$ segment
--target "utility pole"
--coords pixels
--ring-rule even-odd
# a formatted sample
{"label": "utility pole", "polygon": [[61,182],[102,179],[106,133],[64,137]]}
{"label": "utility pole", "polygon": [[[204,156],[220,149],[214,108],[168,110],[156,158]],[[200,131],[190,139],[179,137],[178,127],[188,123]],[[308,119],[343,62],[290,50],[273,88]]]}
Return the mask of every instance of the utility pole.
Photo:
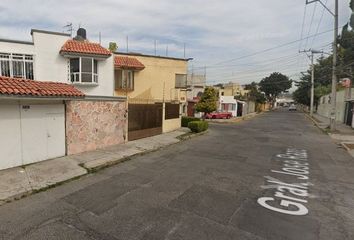
{"label": "utility pole", "polygon": [[335,0],[335,11],[334,16],[335,20],[334,27],[334,33],[333,52],[333,60],[332,79],[332,88],[331,107],[332,105],[331,111],[330,128],[331,132],[336,130],[336,96],[337,76],[337,47],[338,27],[338,0]]}
{"label": "utility pole", "polygon": [[334,18],[334,31],[333,52],[333,56],[332,77],[332,81],[331,102],[331,107],[330,126],[330,130],[335,132],[336,128],[336,97],[337,77],[337,48],[338,28],[338,0],[335,0],[335,9],[333,13],[321,0],[306,0],[306,4],[310,4],[315,2],[319,2]]}
{"label": "utility pole", "polygon": [[302,53],[312,52],[311,53],[311,55],[309,56],[311,60],[311,88],[310,105],[310,116],[313,117],[314,109],[314,89],[315,73],[314,56],[314,54],[323,54],[323,52],[322,51],[318,51],[310,49],[308,50],[304,50],[299,52]]}

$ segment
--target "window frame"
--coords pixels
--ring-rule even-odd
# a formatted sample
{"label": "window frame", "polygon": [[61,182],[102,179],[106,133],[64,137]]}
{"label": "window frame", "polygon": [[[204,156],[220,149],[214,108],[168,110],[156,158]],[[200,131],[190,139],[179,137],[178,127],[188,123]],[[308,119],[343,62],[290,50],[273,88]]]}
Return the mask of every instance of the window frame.
{"label": "window frame", "polygon": [[[69,81],[73,84],[81,84],[94,85],[98,85],[98,77],[99,73],[98,68],[98,60],[94,58],[90,57],[86,57],[78,56],[77,57],[73,57],[69,59]],[[83,72],[82,69],[82,59],[90,59],[91,61],[91,72]],[[72,72],[71,67],[71,60],[75,60],[73,59],[78,59],[79,61],[79,71],[77,72]],[[91,76],[91,81],[89,82],[82,81],[82,74],[90,74]],[[95,66],[96,63],[96,68]],[[73,75],[73,79],[72,77]]]}
{"label": "window frame", "polygon": [[[131,91],[134,91],[135,83],[135,71],[131,69],[118,69],[116,70],[120,71],[120,77],[121,78],[117,79],[117,86],[115,86],[115,89]],[[126,79],[125,81],[126,76],[130,76],[127,82],[128,82],[127,86],[125,86]]]}
{"label": "window frame", "polygon": [[[35,76],[34,67],[34,55],[32,54],[11,53],[7,52],[0,52],[0,76],[13,77],[18,78],[29,79],[34,80]],[[7,72],[10,74],[4,73],[2,68],[3,64],[8,66]],[[14,74],[15,66],[17,66],[16,69],[21,71],[21,74]],[[20,68],[17,67],[20,65]]]}

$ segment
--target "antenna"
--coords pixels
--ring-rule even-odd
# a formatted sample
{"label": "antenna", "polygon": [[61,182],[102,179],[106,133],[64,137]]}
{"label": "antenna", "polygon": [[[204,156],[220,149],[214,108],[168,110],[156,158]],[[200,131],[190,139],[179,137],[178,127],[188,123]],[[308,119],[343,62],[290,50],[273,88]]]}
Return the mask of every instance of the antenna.
{"label": "antenna", "polygon": [[154,43],[154,51],[156,57],[157,54],[157,41],[155,38]]}
{"label": "antenna", "polygon": [[101,46],[101,32],[99,32],[99,43]]}
{"label": "antenna", "polygon": [[69,32],[71,37],[72,37],[73,30],[73,26],[72,22],[68,22],[65,26],[62,27],[64,28],[66,32]]}
{"label": "antenna", "polygon": [[186,43],[184,43],[184,60],[186,57]]}
{"label": "antenna", "polygon": [[126,51],[128,54],[129,50],[129,39],[127,35],[126,37]]}

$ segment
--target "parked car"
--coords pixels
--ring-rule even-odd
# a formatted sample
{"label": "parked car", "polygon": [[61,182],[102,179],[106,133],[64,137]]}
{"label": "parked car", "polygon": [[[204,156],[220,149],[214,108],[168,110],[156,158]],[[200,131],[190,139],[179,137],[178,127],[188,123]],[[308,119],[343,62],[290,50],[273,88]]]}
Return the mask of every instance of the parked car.
{"label": "parked car", "polygon": [[289,111],[297,111],[296,105],[292,104],[291,106],[290,104]]}
{"label": "parked car", "polygon": [[206,113],[206,118],[209,119],[228,119],[232,118],[232,113],[228,112],[215,112],[207,114]]}

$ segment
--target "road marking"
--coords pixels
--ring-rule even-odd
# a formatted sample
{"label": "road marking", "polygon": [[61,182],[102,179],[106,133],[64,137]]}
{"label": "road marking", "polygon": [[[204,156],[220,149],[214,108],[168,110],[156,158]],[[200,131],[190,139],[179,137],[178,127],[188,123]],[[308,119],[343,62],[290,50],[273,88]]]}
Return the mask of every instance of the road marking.
{"label": "road marking", "polygon": [[262,197],[258,198],[257,203],[266,208],[273,211],[285,214],[301,216],[302,215],[307,215],[309,211],[305,204],[308,203],[309,191],[309,186],[313,185],[309,180],[310,169],[308,161],[308,155],[306,150],[292,148],[288,148],[285,154],[276,154],[277,160],[282,161],[282,168],[279,170],[271,170],[271,172],[281,176],[287,176],[294,177],[294,182],[289,183],[270,176],[265,176],[267,185],[261,186],[262,189],[275,189],[274,196],[272,197]]}

